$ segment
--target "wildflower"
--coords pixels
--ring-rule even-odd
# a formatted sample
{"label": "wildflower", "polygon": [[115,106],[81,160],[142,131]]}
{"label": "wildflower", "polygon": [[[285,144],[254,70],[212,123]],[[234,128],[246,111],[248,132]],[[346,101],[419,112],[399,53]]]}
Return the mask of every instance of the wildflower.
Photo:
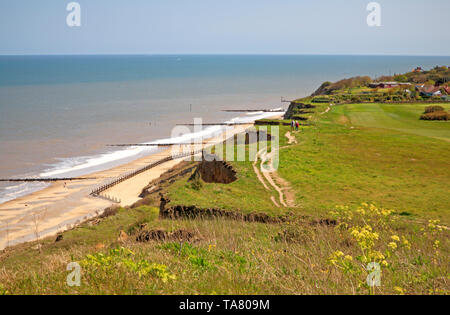
{"label": "wildflower", "polygon": [[378,251],[370,251],[368,255],[369,262],[370,261],[380,261],[385,260],[386,257],[380,252]]}
{"label": "wildflower", "polygon": [[390,242],[388,245],[388,247],[392,249],[392,250],[396,250],[397,248],[397,244],[394,242]]}
{"label": "wildflower", "polygon": [[385,260],[384,260],[380,263],[385,267],[389,266],[388,265],[388,262]]}
{"label": "wildflower", "polygon": [[439,248],[440,242],[439,240],[436,240],[433,245],[434,249],[438,250],[437,249]]}
{"label": "wildflower", "polygon": [[411,245],[408,240],[404,237],[402,237],[402,244],[405,248],[410,249],[411,249]]}
{"label": "wildflower", "polygon": [[355,211],[358,211],[356,212],[364,216],[365,215],[365,211],[364,208],[359,208]]}
{"label": "wildflower", "polygon": [[342,251],[335,251],[334,254],[333,252],[329,258],[329,262],[334,265],[337,265],[338,261],[345,255]]}
{"label": "wildflower", "polygon": [[364,226],[366,227],[360,228],[356,227],[351,229],[351,235],[355,238],[359,245],[362,249],[369,249],[373,247],[376,239],[377,241],[379,238],[379,234],[375,232],[372,232],[372,228],[368,225]]}
{"label": "wildflower", "polygon": [[391,239],[397,242],[400,242],[400,238],[396,235],[392,235],[394,236],[391,236]]}
{"label": "wildflower", "polygon": [[402,295],[404,295],[405,294],[404,289],[400,288],[402,287],[395,286],[394,289],[395,290],[397,294]]}
{"label": "wildflower", "polygon": [[349,255],[346,255],[345,258],[346,260],[351,261],[353,260],[353,257]]}

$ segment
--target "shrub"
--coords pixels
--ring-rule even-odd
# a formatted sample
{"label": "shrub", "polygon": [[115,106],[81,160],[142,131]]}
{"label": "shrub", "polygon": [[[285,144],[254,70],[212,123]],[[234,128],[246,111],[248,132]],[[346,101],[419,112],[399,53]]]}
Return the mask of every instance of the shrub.
{"label": "shrub", "polygon": [[429,106],[425,108],[425,110],[424,114],[425,114],[436,112],[442,112],[446,110],[441,106]]}
{"label": "shrub", "polygon": [[398,75],[394,77],[394,80],[400,82],[408,82],[408,78],[404,75]]}
{"label": "shrub", "polygon": [[444,111],[439,111],[435,112],[432,112],[425,114],[422,115],[420,119],[423,120],[437,120],[446,121],[450,120],[450,113],[448,113]]}
{"label": "shrub", "polygon": [[202,189],[203,185],[201,180],[200,175],[197,171],[192,178],[191,183],[191,188],[194,190],[198,191]]}
{"label": "shrub", "polygon": [[317,97],[313,99],[312,102],[315,103],[327,103],[331,101],[329,100],[331,99],[322,97]]}

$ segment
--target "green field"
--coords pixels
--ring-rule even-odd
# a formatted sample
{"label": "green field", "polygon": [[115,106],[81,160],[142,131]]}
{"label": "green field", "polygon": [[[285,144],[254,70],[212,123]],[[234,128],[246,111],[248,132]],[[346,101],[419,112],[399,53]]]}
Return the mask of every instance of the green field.
{"label": "green field", "polygon": [[[450,123],[424,121],[418,120],[426,105],[420,104],[400,104],[396,105],[374,104],[354,104],[335,106],[328,114],[315,116],[315,126],[305,127],[296,136],[299,144],[280,150],[280,175],[290,182],[296,194],[296,212],[317,215],[324,215],[337,204],[358,204],[362,202],[374,202],[380,205],[414,217],[435,218],[449,222],[449,212],[450,198],[448,185],[443,184],[450,182]],[[250,162],[231,162],[240,175],[240,180],[229,185],[205,184],[202,190],[198,191],[189,188],[186,180],[176,183],[169,191],[172,200],[178,204],[191,204],[206,208],[211,207],[220,207],[248,212],[259,210],[273,214],[279,213],[287,210],[274,207],[269,200],[269,196],[257,180]],[[286,146],[284,135],[290,127],[281,127],[280,147]],[[327,105],[322,105],[315,111],[320,114]]]}
{"label": "green field", "polygon": [[[349,119],[349,123],[356,126],[388,129],[397,131],[408,134],[412,134],[427,137],[434,138],[446,141],[450,141],[450,128],[448,122],[422,121],[417,118],[424,112],[425,104],[378,104],[359,104],[338,106],[334,111],[334,115],[343,115]],[[450,110],[450,104],[438,104],[448,110]],[[425,106],[432,106],[433,104],[427,105]]]}

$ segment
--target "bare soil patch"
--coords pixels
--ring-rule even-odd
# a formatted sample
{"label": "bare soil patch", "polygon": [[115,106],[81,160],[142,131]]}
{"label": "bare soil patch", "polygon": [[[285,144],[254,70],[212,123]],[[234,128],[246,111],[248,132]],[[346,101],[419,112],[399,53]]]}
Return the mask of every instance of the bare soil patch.
{"label": "bare soil patch", "polygon": [[148,242],[152,241],[163,242],[173,241],[184,242],[193,242],[197,241],[201,239],[197,234],[198,233],[191,231],[181,229],[173,232],[169,232],[162,230],[143,230],[139,231],[136,237],[136,242]]}
{"label": "bare soil patch", "polygon": [[287,217],[283,216],[275,217],[270,216],[264,213],[255,213],[245,214],[235,211],[231,211],[220,209],[206,209],[198,208],[195,206],[187,206],[179,205],[165,208],[166,199],[161,203],[165,206],[160,208],[160,219],[167,219],[175,220],[180,219],[212,219],[223,218],[240,221],[263,223],[279,223],[287,221]]}

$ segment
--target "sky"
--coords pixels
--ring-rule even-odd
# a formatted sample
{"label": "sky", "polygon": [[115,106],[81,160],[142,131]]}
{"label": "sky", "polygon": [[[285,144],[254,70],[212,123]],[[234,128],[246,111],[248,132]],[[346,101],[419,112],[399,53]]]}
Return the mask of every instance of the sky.
{"label": "sky", "polygon": [[370,12],[365,9],[370,0],[77,0],[81,8],[81,27],[69,27],[65,20],[69,13],[65,8],[72,0],[0,0],[0,55],[23,54],[327,54],[450,55],[450,0],[378,0],[381,7],[381,27],[368,27],[366,19]]}

